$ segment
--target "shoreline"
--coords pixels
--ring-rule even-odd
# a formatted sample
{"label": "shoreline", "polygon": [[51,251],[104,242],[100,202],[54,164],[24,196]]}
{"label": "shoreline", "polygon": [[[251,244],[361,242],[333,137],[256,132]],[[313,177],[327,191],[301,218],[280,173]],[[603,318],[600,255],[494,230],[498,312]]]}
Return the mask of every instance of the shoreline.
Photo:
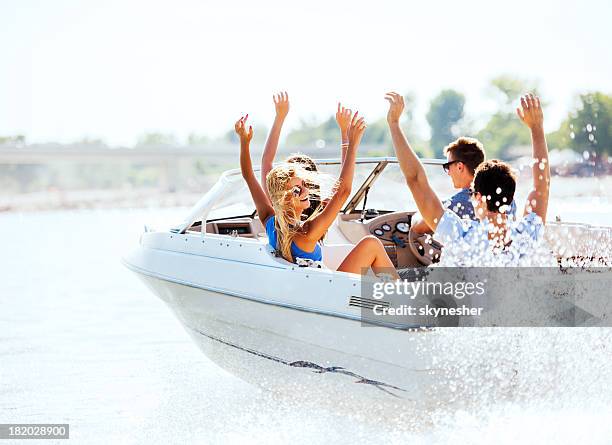
{"label": "shoreline", "polygon": [[[5,213],[63,210],[94,209],[164,208],[179,207],[192,207],[215,182],[207,181],[206,186],[201,189],[194,189],[171,191],[154,188],[140,188],[61,190],[57,189],[25,193],[0,195],[0,214]],[[583,177],[553,176],[553,192],[550,197],[557,200],[574,199],[595,199],[607,201],[612,203],[612,174],[607,176]],[[521,189],[529,184],[523,183],[515,195],[520,196],[527,191]]]}
{"label": "shoreline", "polygon": [[71,210],[119,209],[142,208],[157,208],[190,207],[199,200],[204,192],[189,191],[185,192],[172,192],[146,189],[128,190],[117,189],[103,190],[94,189],[92,190],[57,191],[46,191],[7,196],[0,196],[0,213],[11,213]]}

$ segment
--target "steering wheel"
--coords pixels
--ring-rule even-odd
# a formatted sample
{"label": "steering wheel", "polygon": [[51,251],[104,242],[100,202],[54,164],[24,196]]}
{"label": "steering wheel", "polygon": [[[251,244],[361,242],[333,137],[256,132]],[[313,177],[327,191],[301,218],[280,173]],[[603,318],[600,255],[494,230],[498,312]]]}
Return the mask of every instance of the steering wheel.
{"label": "steering wheel", "polygon": [[417,260],[420,263],[425,266],[429,266],[433,263],[439,262],[442,248],[442,244],[433,239],[432,235],[428,234],[421,234],[414,231],[411,226],[409,233],[409,246],[410,250]]}

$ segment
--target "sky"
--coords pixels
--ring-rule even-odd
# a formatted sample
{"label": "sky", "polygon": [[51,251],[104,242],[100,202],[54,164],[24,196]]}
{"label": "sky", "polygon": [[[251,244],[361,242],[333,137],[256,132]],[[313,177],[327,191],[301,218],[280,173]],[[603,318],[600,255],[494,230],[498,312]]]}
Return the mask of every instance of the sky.
{"label": "sky", "polygon": [[240,114],[249,112],[256,129],[270,125],[274,116],[272,93],[287,89],[292,106],[286,127],[297,127],[301,120],[321,120],[333,114],[338,100],[360,111],[367,119],[376,120],[386,113],[385,91],[414,92],[417,100],[416,117],[422,135],[428,134],[425,116],[431,99],[442,89],[454,88],[466,95],[466,114],[480,124],[498,107],[487,86],[492,78],[503,73],[538,81],[546,103],[546,131],[554,130],[575,102],[576,93],[599,90],[612,94],[612,60],[610,56],[612,3],[607,0],[578,2],[519,0],[502,2],[489,0],[387,1],[243,1],[221,2],[188,0],[170,1],[0,0],[0,135],[24,134],[29,142],[71,142],[86,138],[103,140],[110,145],[132,145],[146,132],[172,133],[182,140],[192,132],[217,136],[229,131]]}

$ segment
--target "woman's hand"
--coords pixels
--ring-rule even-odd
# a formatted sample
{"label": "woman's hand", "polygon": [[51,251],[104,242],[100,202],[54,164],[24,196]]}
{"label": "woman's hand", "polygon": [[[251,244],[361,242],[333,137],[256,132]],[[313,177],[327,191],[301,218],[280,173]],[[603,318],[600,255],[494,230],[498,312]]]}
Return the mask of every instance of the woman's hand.
{"label": "woman's hand", "polygon": [[342,106],[341,107],[341,103],[338,103],[338,107],[336,115],[336,120],[340,128],[343,142],[348,139],[348,135],[350,124],[351,124],[352,114],[351,110]]}
{"label": "woman's hand", "polygon": [[399,123],[400,118],[404,109],[404,98],[399,94],[395,92],[386,93],[385,98],[389,103],[389,108],[387,116],[387,120],[389,124],[395,124]]}
{"label": "woman's hand", "polygon": [[[350,122],[348,126],[348,149],[342,148],[343,155],[341,171],[333,195],[325,205],[321,213],[314,218],[310,220],[307,232],[305,235],[308,240],[313,243],[319,240],[328,229],[332,225],[345,202],[350,197],[354,175],[357,149],[366,127],[365,122],[363,118],[358,118],[358,114],[356,111],[350,118]],[[339,105],[337,117],[338,123],[343,122],[346,114],[350,116],[350,110],[345,110]]]}
{"label": "woman's hand", "polygon": [[240,118],[235,124],[235,131],[240,138],[241,146],[249,144],[253,136],[253,129],[251,125],[249,127],[247,132],[246,126],[246,122],[248,118],[248,114]]}
{"label": "woman's hand", "polygon": [[516,109],[518,117],[532,130],[543,128],[543,112],[541,106],[539,97],[535,96],[532,94],[528,94],[520,98],[521,107]]}
{"label": "woman's hand", "polygon": [[359,112],[355,112],[355,113],[352,117],[348,135],[349,142],[349,146],[356,149],[359,144],[367,126],[363,117],[357,118]]}
{"label": "woman's hand", "polygon": [[290,106],[287,92],[281,92],[277,94],[273,95],[273,99],[275,106],[276,113],[276,117],[279,118],[284,119],[288,114]]}
{"label": "woman's hand", "polygon": [[240,139],[240,165],[241,173],[246,182],[256,207],[257,213],[260,219],[263,223],[272,215],[274,215],[274,211],[271,203],[255,176],[252,166],[249,147],[250,142],[253,136],[253,129],[251,125],[246,130],[246,122],[248,118],[248,114],[239,119],[235,124],[235,130]]}

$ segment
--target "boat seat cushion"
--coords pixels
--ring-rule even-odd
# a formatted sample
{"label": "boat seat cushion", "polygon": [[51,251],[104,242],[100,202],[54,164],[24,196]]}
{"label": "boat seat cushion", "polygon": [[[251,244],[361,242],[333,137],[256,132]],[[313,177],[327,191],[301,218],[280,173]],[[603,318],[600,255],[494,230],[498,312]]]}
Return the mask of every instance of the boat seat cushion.
{"label": "boat seat cushion", "polygon": [[344,244],[323,244],[322,247],[323,263],[329,268],[336,271],[338,267],[342,262],[351,250],[353,249],[354,245],[348,243]]}
{"label": "boat seat cushion", "polygon": [[[322,244],[323,264],[328,268],[335,271],[347,255],[353,249],[354,245],[348,243],[344,244]],[[274,250],[269,246],[267,239],[261,238],[258,239],[262,244],[266,244],[270,249],[270,251]],[[279,257],[274,257],[277,261],[291,265],[293,264]]]}

